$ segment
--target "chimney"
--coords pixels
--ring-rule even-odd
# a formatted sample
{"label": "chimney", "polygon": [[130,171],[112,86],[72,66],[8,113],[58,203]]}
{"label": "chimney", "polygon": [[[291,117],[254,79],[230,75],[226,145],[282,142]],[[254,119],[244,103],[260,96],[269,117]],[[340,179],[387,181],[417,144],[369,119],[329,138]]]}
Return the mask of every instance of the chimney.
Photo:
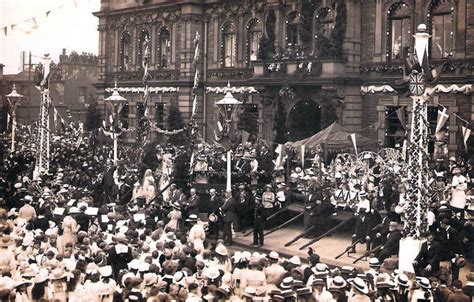
{"label": "chimney", "polygon": [[62,51],[62,55],[66,55],[66,48],[63,48]]}
{"label": "chimney", "polygon": [[3,71],[4,65],[0,63],[0,80],[3,80]]}

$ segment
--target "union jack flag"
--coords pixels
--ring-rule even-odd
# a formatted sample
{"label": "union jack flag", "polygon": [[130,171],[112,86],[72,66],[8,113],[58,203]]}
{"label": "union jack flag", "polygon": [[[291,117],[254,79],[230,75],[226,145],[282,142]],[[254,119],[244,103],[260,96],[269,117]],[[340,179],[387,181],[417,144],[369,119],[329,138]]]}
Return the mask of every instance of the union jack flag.
{"label": "union jack flag", "polygon": [[409,89],[412,95],[418,95],[416,96],[423,95],[423,94],[425,90],[425,78],[424,74],[420,73],[411,73],[409,77],[410,82],[409,83]]}

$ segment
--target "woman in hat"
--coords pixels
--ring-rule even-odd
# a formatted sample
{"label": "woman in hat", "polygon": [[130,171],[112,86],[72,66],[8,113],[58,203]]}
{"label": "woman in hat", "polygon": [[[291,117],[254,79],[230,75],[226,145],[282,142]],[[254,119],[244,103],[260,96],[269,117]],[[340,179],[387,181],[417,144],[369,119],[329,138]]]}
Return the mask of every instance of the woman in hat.
{"label": "woman in hat", "polygon": [[112,274],[112,267],[107,265],[99,268],[100,276],[101,274],[101,279],[98,283],[98,287],[100,288],[99,295],[100,293],[101,302],[111,302],[113,301],[115,290],[116,292],[117,285],[115,280],[111,278]]}
{"label": "woman in hat", "polygon": [[0,239],[0,273],[2,273],[4,277],[5,276],[11,276],[15,269],[17,264],[15,258],[15,254],[8,248],[13,245],[13,241],[9,235],[3,235]]}
{"label": "woman in hat", "polygon": [[181,208],[178,202],[171,203],[172,209],[168,214],[169,222],[166,224],[165,229],[168,228],[173,231],[177,231],[179,227],[180,223],[179,222],[182,218],[182,213]]}
{"label": "woman in hat", "polygon": [[143,193],[146,199],[146,202],[149,203],[154,199],[156,195],[156,191],[155,180],[153,176],[152,171],[151,169],[147,169],[145,172],[142,183],[142,187]]}
{"label": "woman in hat", "polygon": [[398,274],[395,278],[396,287],[394,291],[395,296],[397,302],[406,302],[410,301],[408,297],[409,293],[410,282],[406,274],[400,273],[402,274]]}
{"label": "woman in hat", "polygon": [[38,275],[35,277],[34,282],[31,293],[31,297],[33,302],[38,302],[44,300],[49,301],[49,300],[52,296],[52,294],[48,286],[48,282],[49,280],[48,275],[48,271],[45,269],[41,269]]}
{"label": "woman in hat", "polygon": [[[58,240],[58,244],[60,242],[62,246],[58,247],[60,251],[65,249],[66,244],[70,243],[74,246],[76,244],[77,240],[77,231],[78,233],[80,227],[79,225],[74,218],[68,215],[63,219],[62,226],[62,231],[61,240]],[[70,214],[75,214],[75,211],[70,210]]]}
{"label": "woman in hat", "polygon": [[51,273],[49,287],[51,291],[53,300],[59,302],[66,302],[68,297],[67,296],[67,285],[66,280],[67,274],[61,269],[56,269]]}
{"label": "woman in hat", "polygon": [[15,302],[28,302],[32,300],[31,295],[28,291],[28,287],[32,284],[30,281],[26,280],[19,280],[15,285]]}
{"label": "woman in hat", "polygon": [[348,301],[349,302],[370,302],[371,300],[367,294],[369,293],[369,289],[365,281],[358,277],[357,277],[350,281],[350,283],[352,287],[352,295],[349,296]]}
{"label": "woman in hat", "polygon": [[275,204],[276,197],[272,187],[269,183],[268,185],[266,185],[265,191],[262,195],[262,202],[265,213],[266,218],[267,217],[271,215]]}
{"label": "woman in hat", "polygon": [[197,158],[196,164],[195,164],[194,168],[194,172],[197,172],[195,178],[195,182],[201,184],[207,184],[208,182],[208,178],[207,174],[208,170],[208,164],[206,155],[202,152]]}
{"label": "woman in hat", "polygon": [[201,223],[199,223],[197,215],[193,214],[189,216],[189,218],[185,220],[193,225],[192,226],[188,234],[188,242],[193,244],[194,245],[194,249],[199,253],[200,253],[204,250],[204,246],[203,243],[206,238],[206,235],[203,227]]}

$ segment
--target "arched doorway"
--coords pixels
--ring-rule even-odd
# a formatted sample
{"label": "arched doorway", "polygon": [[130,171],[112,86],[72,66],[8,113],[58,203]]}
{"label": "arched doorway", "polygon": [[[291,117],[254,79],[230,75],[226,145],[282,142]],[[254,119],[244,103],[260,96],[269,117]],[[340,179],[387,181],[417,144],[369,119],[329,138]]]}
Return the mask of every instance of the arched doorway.
{"label": "arched doorway", "polygon": [[287,118],[288,140],[293,141],[301,140],[310,136],[320,131],[321,129],[321,109],[319,104],[315,102],[311,101],[300,101],[293,106],[290,111]]}

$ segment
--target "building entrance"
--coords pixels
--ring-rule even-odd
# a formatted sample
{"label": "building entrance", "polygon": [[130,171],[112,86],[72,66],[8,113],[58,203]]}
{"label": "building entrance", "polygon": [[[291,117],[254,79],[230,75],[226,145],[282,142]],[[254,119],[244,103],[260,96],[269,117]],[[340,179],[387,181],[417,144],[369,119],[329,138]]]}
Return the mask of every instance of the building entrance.
{"label": "building entrance", "polygon": [[293,141],[301,140],[310,136],[320,131],[321,129],[321,109],[318,103],[311,101],[301,101],[294,105],[290,111],[287,118],[288,140]]}

